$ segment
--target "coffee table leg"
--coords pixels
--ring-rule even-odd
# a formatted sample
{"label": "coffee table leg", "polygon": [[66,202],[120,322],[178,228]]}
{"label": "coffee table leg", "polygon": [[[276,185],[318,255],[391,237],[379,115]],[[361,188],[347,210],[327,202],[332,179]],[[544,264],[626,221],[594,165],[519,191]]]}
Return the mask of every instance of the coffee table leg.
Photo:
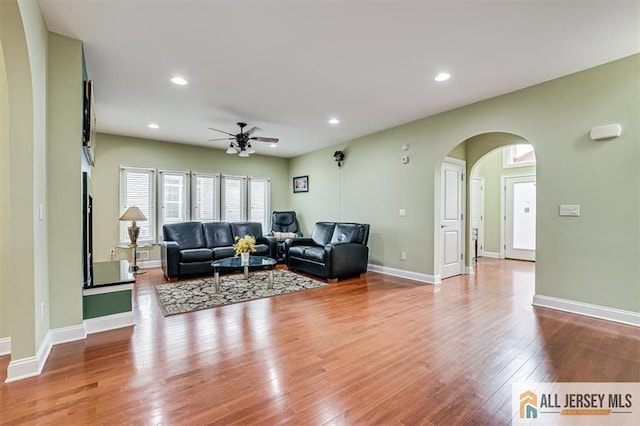
{"label": "coffee table leg", "polygon": [[244,279],[248,279],[248,266],[244,266]]}
{"label": "coffee table leg", "polygon": [[218,293],[220,292],[220,280],[219,271],[216,269],[215,268],[214,276],[215,292]]}
{"label": "coffee table leg", "polygon": [[268,287],[269,289],[273,289],[273,269],[270,269],[268,272]]}

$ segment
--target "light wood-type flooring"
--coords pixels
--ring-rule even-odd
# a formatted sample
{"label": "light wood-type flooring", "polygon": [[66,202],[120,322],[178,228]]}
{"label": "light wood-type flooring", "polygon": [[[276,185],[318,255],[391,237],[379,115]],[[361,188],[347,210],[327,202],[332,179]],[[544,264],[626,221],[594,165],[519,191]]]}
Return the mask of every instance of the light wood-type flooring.
{"label": "light wood-type flooring", "polygon": [[[531,306],[534,289],[534,263],[481,259],[475,275],[455,277],[435,286],[371,272],[362,279],[342,280],[323,288],[164,318],[153,293],[153,285],[165,281],[159,268],[137,277],[135,296],[136,327],[89,335],[86,340],[54,346],[41,376],[0,386],[0,424],[223,424],[264,425],[285,424],[308,425],[376,424],[381,425],[458,424],[491,425],[510,424],[513,415],[510,403],[512,382],[571,381],[619,382],[640,381],[640,332],[638,328]],[[0,380],[4,382],[9,356],[0,357]]]}

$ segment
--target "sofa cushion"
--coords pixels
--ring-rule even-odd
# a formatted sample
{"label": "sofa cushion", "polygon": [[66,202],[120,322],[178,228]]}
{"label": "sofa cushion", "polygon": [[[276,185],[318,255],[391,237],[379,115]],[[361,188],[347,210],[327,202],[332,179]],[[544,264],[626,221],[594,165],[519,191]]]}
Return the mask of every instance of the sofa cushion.
{"label": "sofa cushion", "polygon": [[235,249],[231,246],[229,247],[215,247],[212,249],[213,253],[213,257],[215,260],[224,258],[233,257],[235,254]]}
{"label": "sofa cushion", "polygon": [[331,243],[343,242],[356,243],[362,244],[364,237],[364,228],[361,224],[353,223],[337,223],[334,230],[331,240]]}
{"label": "sofa cushion", "polygon": [[304,251],[304,253],[303,258],[322,263],[324,263],[326,250],[325,252],[324,247],[307,247]]}
{"label": "sofa cushion", "polygon": [[258,222],[235,222],[230,224],[231,226],[234,239],[236,236],[241,238],[247,235],[250,235],[257,239],[262,237],[262,224]]}
{"label": "sofa cushion", "polygon": [[212,251],[206,247],[201,249],[188,249],[180,251],[180,262],[184,263],[203,262],[212,260]]}
{"label": "sofa cushion", "polygon": [[208,222],[203,224],[204,236],[206,247],[212,248],[219,247],[226,247],[234,245],[234,239],[232,233],[230,224],[227,222]]}
{"label": "sofa cushion", "polygon": [[165,241],[174,241],[178,243],[180,249],[192,249],[205,247],[204,240],[203,230],[201,222],[184,222],[182,223],[167,224],[163,225],[163,236]]}
{"label": "sofa cushion", "polygon": [[270,248],[268,245],[264,244],[256,244],[255,246],[256,252],[252,253],[251,254],[259,256],[269,256],[270,252]]}
{"label": "sofa cushion", "polygon": [[329,243],[333,234],[335,226],[335,222],[317,222],[314,227],[312,233],[311,239],[318,245],[323,246]]}

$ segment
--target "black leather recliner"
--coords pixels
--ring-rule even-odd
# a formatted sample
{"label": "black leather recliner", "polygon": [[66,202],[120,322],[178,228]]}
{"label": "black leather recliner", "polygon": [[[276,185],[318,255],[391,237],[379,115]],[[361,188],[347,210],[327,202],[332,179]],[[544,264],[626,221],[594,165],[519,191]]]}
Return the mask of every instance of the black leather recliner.
{"label": "black leather recliner", "polygon": [[285,251],[285,240],[289,238],[295,238],[304,236],[299,229],[299,225],[295,211],[273,211],[272,216],[272,223],[271,232],[266,235],[275,239],[277,248],[276,259],[279,263],[285,260],[286,249]]}
{"label": "black leather recliner", "polygon": [[334,222],[317,222],[314,227],[311,238],[304,238],[288,239],[285,244],[286,256],[286,263],[289,269],[304,272],[327,279],[336,279],[356,276],[366,272],[368,264],[368,249],[367,245],[369,233],[369,224]]}

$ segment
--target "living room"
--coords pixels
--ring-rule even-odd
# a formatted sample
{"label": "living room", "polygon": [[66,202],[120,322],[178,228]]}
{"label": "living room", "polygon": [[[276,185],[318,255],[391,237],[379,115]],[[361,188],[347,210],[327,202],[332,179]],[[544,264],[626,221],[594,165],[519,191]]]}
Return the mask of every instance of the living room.
{"label": "living room", "polygon": [[[440,224],[440,173],[443,160],[449,155],[467,161],[467,171],[481,157],[498,146],[486,136],[515,135],[534,145],[537,159],[538,223],[534,302],[543,306],[638,326],[640,322],[640,201],[640,138],[638,105],[640,56],[637,51],[629,56],[444,112],[428,116],[289,158],[257,155],[246,158],[226,155],[223,150],[106,133],[97,134],[95,167],[91,168],[91,189],[94,199],[95,261],[110,260],[110,251],[119,244],[119,171],[122,166],[259,176],[271,178],[271,210],[296,210],[306,236],[317,221],[342,220],[371,224],[369,270],[385,275],[400,275],[422,284],[440,282],[441,252],[438,231]],[[2,3],[2,20],[3,94],[0,111],[2,156],[2,206],[0,217],[3,247],[0,339],[10,343],[11,361],[19,378],[24,372],[41,373],[52,346],[82,338],[80,174],[87,169],[79,145],[80,124],[83,41],[48,32],[36,3],[11,1]],[[623,135],[603,142],[589,138],[592,127],[619,122]],[[581,204],[581,217],[559,217],[558,209],[561,204]],[[309,192],[292,192],[292,178],[309,175]],[[338,149],[346,153],[342,167],[338,167],[332,155]],[[465,267],[473,266],[467,251]],[[160,258],[152,249],[150,260]],[[409,156],[408,164],[401,161],[402,155]]]}

